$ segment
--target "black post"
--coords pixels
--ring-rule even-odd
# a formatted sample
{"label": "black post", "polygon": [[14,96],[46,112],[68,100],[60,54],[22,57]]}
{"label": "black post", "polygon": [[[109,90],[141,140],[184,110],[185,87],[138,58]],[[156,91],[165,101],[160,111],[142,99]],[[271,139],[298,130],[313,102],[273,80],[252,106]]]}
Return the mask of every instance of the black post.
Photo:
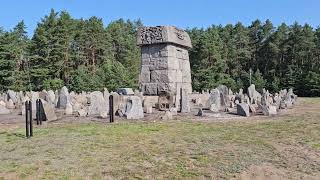
{"label": "black post", "polygon": [[32,104],[30,100],[29,102],[29,112],[30,110],[29,114],[30,126],[30,136],[32,137],[33,136],[33,132],[32,119]]}
{"label": "black post", "polygon": [[25,103],[25,109],[26,123],[26,137],[29,138],[29,123],[28,118],[29,118],[28,114],[29,110],[29,103],[27,100]]}
{"label": "black post", "polygon": [[39,99],[37,99],[36,102],[36,117],[37,125],[39,125],[40,116],[40,112],[39,109],[40,111],[39,104]]}
{"label": "black post", "polygon": [[109,111],[110,123],[114,122],[114,115],[113,100],[113,95],[110,95],[109,98]]}
{"label": "black post", "polygon": [[42,114],[43,116],[42,112],[43,114],[42,106],[43,108],[42,103],[42,102],[39,98],[39,113],[40,125],[42,125],[42,121],[43,119]]}
{"label": "black post", "polygon": [[179,99],[180,97],[179,103],[180,101],[180,112],[182,112],[182,91],[183,91],[181,87],[180,90],[180,96]]}

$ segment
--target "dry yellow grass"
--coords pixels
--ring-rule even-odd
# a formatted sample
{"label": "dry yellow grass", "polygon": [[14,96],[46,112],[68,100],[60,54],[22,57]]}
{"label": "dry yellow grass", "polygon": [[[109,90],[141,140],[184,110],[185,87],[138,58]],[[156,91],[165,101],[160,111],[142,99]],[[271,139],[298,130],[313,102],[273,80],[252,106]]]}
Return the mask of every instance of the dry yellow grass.
{"label": "dry yellow grass", "polygon": [[[65,124],[43,128],[36,128],[32,139],[24,139],[24,129],[0,129],[0,179],[97,179],[112,178],[171,179],[221,179],[257,177],[278,177],[295,179],[304,178],[317,178],[320,174],[320,114],[315,107],[320,108],[320,99],[303,99],[298,107],[299,111],[291,115],[283,115],[261,121],[256,119],[250,123],[240,121],[214,122],[204,122],[188,120],[182,121],[163,121],[150,123],[140,122],[109,124],[96,123],[80,124]],[[306,105],[312,103],[309,109]]]}

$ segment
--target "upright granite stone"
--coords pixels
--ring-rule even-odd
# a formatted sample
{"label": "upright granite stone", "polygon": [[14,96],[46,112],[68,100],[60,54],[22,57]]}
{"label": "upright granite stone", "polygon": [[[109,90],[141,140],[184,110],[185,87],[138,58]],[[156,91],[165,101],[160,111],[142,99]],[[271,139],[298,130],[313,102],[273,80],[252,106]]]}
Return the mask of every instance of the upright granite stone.
{"label": "upright granite stone", "polygon": [[73,113],[73,108],[70,102],[69,101],[66,105],[65,112],[66,115],[72,115]]}
{"label": "upright granite stone", "polygon": [[62,88],[59,93],[59,97],[57,105],[58,103],[58,108],[66,108],[67,103],[70,103],[70,98],[68,90],[66,86],[62,87]]}
{"label": "upright granite stone", "polygon": [[39,92],[37,92],[31,91],[31,96],[30,94],[31,98],[30,98],[32,105],[32,111],[36,111],[36,100],[39,99]]}
{"label": "upright granite stone", "polygon": [[110,95],[112,95],[113,99],[113,109],[114,115],[120,107],[120,95],[116,92],[111,92]]}
{"label": "upright granite stone", "polygon": [[45,100],[49,103],[52,104],[56,103],[55,102],[56,97],[54,91],[50,90],[47,92],[47,95]]}
{"label": "upright granite stone", "polygon": [[185,89],[187,93],[192,93],[190,64],[189,60],[188,49],[192,47],[189,35],[184,31],[172,26],[157,26],[155,27],[143,27],[139,28],[138,33],[137,43],[141,48],[141,68],[139,80],[140,88],[144,95],[158,95],[162,92],[165,91],[176,94],[176,96],[180,97],[180,88]]}
{"label": "upright granite stone", "polygon": [[140,119],[144,117],[144,114],[142,105],[142,101],[140,97],[136,96],[130,96],[127,100],[127,101],[125,105],[124,114],[127,119]]}
{"label": "upright granite stone", "polygon": [[57,118],[53,104],[45,101],[46,100],[41,99],[42,109],[44,114],[47,121],[52,121],[57,120]]}
{"label": "upright granite stone", "polygon": [[209,109],[214,112],[219,112],[221,106],[221,102],[220,91],[217,89],[213,89],[210,94],[210,96],[207,102],[206,103],[205,107],[207,108],[211,108]]}
{"label": "upright granite stone", "polygon": [[223,109],[227,108],[228,103],[229,99],[228,101],[229,97],[228,99],[229,90],[227,86],[223,85],[220,85],[216,88],[219,90],[220,94],[221,107],[225,108]]}
{"label": "upright granite stone", "polygon": [[90,94],[90,104],[89,108],[88,115],[99,115],[103,112],[107,112],[107,111],[109,108],[105,99],[104,98],[103,93],[99,91],[95,91],[91,93]]}
{"label": "upright granite stone", "polygon": [[256,91],[255,86],[256,85],[252,84],[248,87],[248,95],[250,99],[250,104],[253,104],[253,101],[255,97],[255,93]]}
{"label": "upright granite stone", "polygon": [[109,101],[109,98],[110,94],[107,88],[104,88],[103,94],[105,101]]}
{"label": "upright granite stone", "polygon": [[13,102],[13,103],[17,103],[17,93],[16,92],[12,90],[8,90],[7,92],[7,96],[8,96],[7,100],[11,99]]}
{"label": "upright granite stone", "polygon": [[189,97],[186,89],[182,89],[181,96],[181,112],[184,113],[189,113],[190,111]]}

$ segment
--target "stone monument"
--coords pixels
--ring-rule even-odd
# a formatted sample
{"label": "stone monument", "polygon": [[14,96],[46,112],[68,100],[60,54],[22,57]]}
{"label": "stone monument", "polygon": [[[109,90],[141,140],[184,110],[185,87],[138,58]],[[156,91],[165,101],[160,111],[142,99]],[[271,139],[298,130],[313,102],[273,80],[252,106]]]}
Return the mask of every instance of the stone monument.
{"label": "stone monument", "polygon": [[158,95],[164,92],[169,92],[180,98],[181,88],[188,93],[192,93],[190,64],[189,60],[188,49],[192,47],[189,35],[184,31],[172,26],[157,26],[155,27],[143,27],[139,28],[138,33],[137,43],[141,48],[141,70],[139,80],[140,89],[144,95]]}

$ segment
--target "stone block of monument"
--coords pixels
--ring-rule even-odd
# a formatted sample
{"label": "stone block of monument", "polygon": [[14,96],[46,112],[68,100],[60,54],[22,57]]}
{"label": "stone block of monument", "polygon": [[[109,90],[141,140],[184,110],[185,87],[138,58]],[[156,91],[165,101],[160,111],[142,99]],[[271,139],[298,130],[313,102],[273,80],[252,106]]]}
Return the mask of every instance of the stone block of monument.
{"label": "stone block of monument", "polygon": [[164,92],[172,93],[178,97],[180,97],[180,89],[186,90],[187,93],[192,93],[190,64],[189,60],[188,49],[192,47],[189,35],[184,31],[172,26],[158,26],[154,27],[143,27],[139,28],[138,33],[137,43],[141,48],[141,68],[139,80],[140,88],[144,95],[158,95]]}

